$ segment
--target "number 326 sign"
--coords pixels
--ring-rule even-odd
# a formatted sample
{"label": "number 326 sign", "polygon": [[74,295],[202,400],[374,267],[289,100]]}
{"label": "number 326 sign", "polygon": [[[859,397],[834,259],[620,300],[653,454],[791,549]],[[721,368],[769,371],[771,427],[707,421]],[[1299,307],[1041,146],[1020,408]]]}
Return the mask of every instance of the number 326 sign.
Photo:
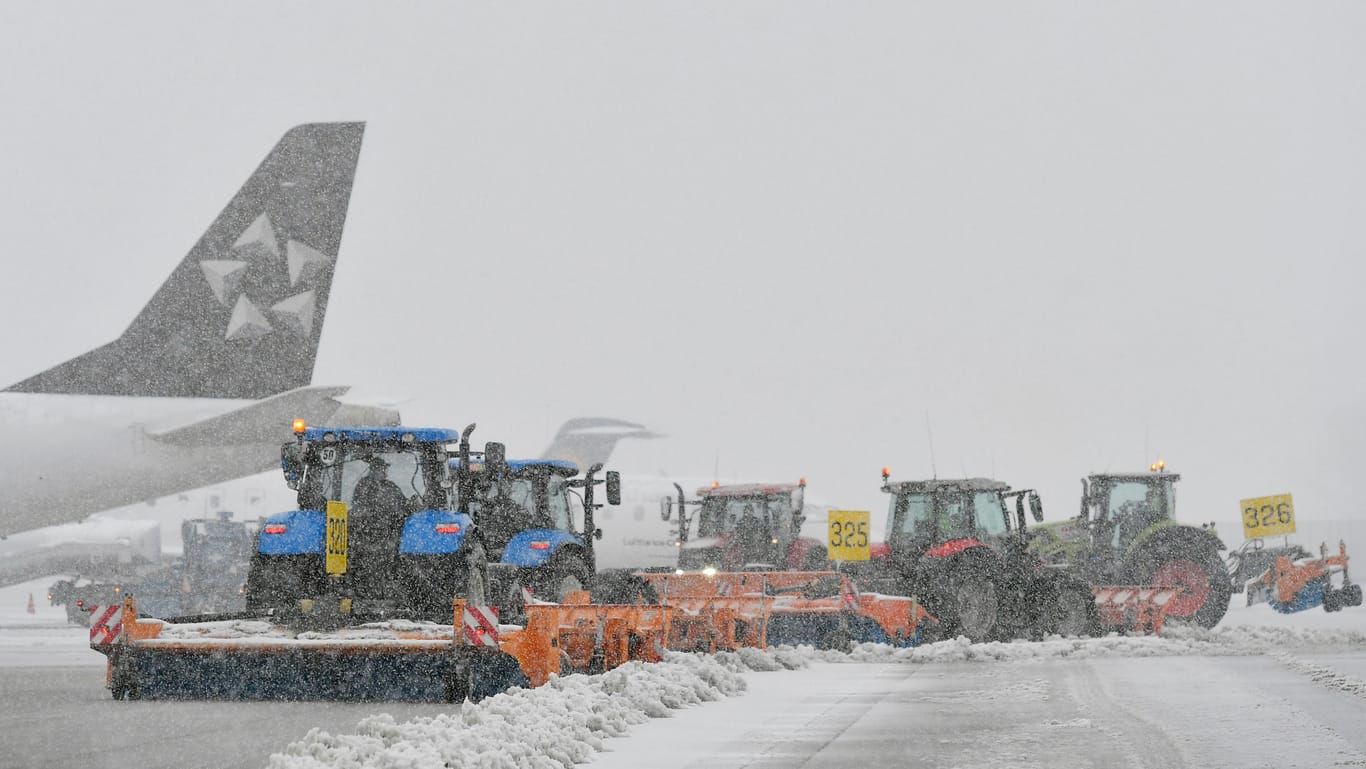
{"label": "number 326 sign", "polygon": [[1245,499],[1241,500],[1242,522],[1245,538],[1249,539],[1294,533],[1296,529],[1295,524],[1292,498],[1290,494],[1284,494],[1257,498]]}

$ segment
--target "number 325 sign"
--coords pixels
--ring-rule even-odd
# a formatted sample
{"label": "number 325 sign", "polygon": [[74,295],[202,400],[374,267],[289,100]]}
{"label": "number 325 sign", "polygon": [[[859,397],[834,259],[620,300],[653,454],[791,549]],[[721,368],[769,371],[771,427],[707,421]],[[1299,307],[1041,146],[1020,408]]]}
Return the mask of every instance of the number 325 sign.
{"label": "number 325 sign", "polygon": [[828,514],[828,555],[831,560],[844,561],[866,561],[870,559],[869,524],[870,513],[865,511],[831,510]]}
{"label": "number 325 sign", "polygon": [[1290,494],[1284,494],[1257,498],[1245,499],[1241,500],[1242,522],[1245,538],[1249,539],[1294,533],[1296,529],[1295,524],[1292,498]]}

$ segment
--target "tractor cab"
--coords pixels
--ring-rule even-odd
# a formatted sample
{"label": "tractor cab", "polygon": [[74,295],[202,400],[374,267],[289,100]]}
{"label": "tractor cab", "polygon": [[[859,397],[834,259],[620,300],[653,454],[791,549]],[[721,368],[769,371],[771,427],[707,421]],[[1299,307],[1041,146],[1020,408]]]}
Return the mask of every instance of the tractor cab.
{"label": "tractor cab", "polygon": [[1181,592],[1169,602],[1165,618],[1189,621],[1207,628],[1214,627],[1226,613],[1233,586],[1220,552],[1226,548],[1212,527],[1187,526],[1176,522],[1175,484],[1181,476],[1165,471],[1165,461],[1153,462],[1148,473],[1095,473],[1083,478],[1079,517],[1042,526],[1030,548],[1049,562],[1077,567],[1092,584],[1141,585],[1178,588]]}
{"label": "tractor cab", "polygon": [[1151,472],[1146,474],[1093,474],[1084,479],[1079,520],[1090,529],[1094,547],[1109,547],[1121,552],[1126,550],[1152,529],[1175,525],[1176,502],[1174,484],[1181,479],[1177,473]]}
{"label": "tractor cab", "polygon": [[[982,545],[994,546],[1021,538],[1025,528],[1023,504],[1027,497],[1036,521],[1043,517],[1038,495],[1031,490],[1012,490],[1008,484],[984,478],[890,482],[884,474],[883,491],[891,496],[886,527],[888,545],[894,556],[899,553],[915,558],[942,550],[956,553],[967,547]],[[1015,498],[1015,519],[1010,515],[1008,500]]]}
{"label": "tractor cab", "polygon": [[1044,572],[1041,559],[1027,552],[1026,503],[1035,522],[1042,520],[1042,505],[1034,490],[1014,490],[1004,483],[984,478],[892,482],[884,468],[882,491],[890,495],[887,529],[887,562],[901,593],[915,596],[951,632],[962,633],[977,641],[1003,634],[1009,638],[1027,629],[1047,629],[1056,623],[1041,612],[1053,604],[1031,600],[1030,595],[1081,596],[1078,628],[1089,622],[1087,589],[1064,575]]}
{"label": "tractor cab", "polygon": [[[795,484],[750,484],[703,487],[697,491],[698,500],[685,500],[679,489],[678,515],[679,571],[713,573],[719,571],[763,570],[820,570],[829,568],[827,552],[823,544],[811,538],[799,536],[805,517],[805,483],[803,479]],[[666,521],[673,517],[674,501],[666,497],[661,503],[661,511]],[[696,538],[689,541],[690,526],[694,518],[697,525]],[[689,517],[687,505],[695,506],[698,510]]]}
{"label": "tractor cab", "polygon": [[454,507],[452,490],[464,484],[466,472],[447,468],[452,453],[468,468],[470,427],[463,432],[437,428],[385,427],[338,428],[305,426],[301,421],[295,423],[296,439],[281,446],[281,464],[288,486],[297,491],[298,509],[269,516],[262,526],[248,577],[247,598],[248,610],[287,611],[296,606],[312,606],[320,595],[344,613],[381,615],[411,614],[445,616],[453,596],[482,591],[484,566],[471,551],[473,522],[469,514]]}
{"label": "tractor cab", "polygon": [[[459,504],[472,515],[487,551],[493,583],[491,592],[497,602],[508,598],[508,592],[528,587],[537,599],[562,602],[569,592],[591,589],[596,568],[593,544],[603,533],[593,525],[593,512],[602,505],[594,502],[594,487],[606,483],[607,504],[620,504],[620,480],[617,472],[609,470],[602,481],[594,477],[602,468],[596,464],[583,474],[573,462],[552,459],[506,460],[485,457],[484,461],[471,464],[472,481]],[[583,527],[575,526],[581,512]],[[518,596],[505,601],[516,604]]]}

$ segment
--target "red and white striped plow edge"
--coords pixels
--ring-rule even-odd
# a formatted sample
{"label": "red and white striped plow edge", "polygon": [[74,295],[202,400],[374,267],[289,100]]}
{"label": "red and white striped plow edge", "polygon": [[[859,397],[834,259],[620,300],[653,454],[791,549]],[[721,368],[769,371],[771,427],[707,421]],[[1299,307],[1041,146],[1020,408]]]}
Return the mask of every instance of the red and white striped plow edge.
{"label": "red and white striped plow edge", "polygon": [[464,640],[469,643],[478,646],[498,647],[499,641],[497,608],[489,606],[466,606],[463,615],[463,623]]}
{"label": "red and white striped plow edge", "polygon": [[121,615],[122,605],[101,606],[95,605],[90,607],[90,611],[92,620],[90,626],[90,642],[91,646],[112,644],[122,631]]}

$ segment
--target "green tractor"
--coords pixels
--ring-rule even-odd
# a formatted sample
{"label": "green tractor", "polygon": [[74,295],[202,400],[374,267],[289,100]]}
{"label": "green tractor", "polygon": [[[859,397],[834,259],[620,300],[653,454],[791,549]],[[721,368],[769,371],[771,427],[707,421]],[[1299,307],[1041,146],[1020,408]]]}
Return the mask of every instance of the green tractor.
{"label": "green tractor", "polygon": [[1226,615],[1233,585],[1220,551],[1226,547],[1212,528],[1183,525],[1175,521],[1175,484],[1181,476],[1165,472],[1165,462],[1152,465],[1149,473],[1095,473],[1082,480],[1083,489],[1080,513],[1076,519],[1036,527],[1031,549],[1050,562],[1071,564],[1092,584],[1160,585],[1182,589],[1168,607],[1166,618],[1183,620],[1211,629]]}

